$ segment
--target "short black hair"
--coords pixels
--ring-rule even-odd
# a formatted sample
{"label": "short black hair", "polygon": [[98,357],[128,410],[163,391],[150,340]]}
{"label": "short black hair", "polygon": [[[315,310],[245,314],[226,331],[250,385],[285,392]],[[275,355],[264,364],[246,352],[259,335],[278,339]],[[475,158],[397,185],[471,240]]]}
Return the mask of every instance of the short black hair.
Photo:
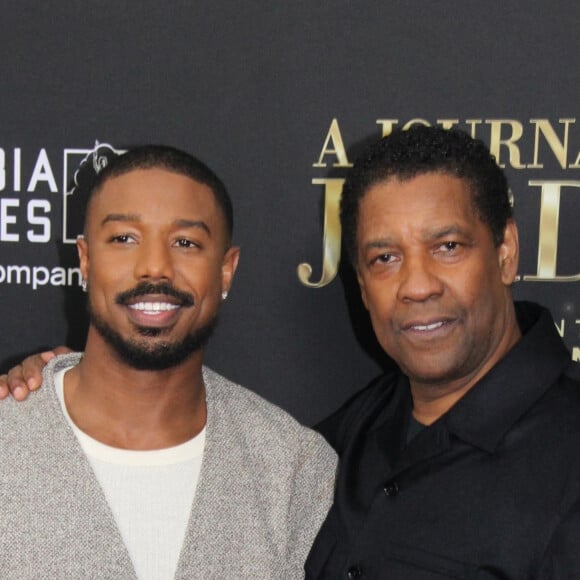
{"label": "short black hair", "polygon": [[490,227],[495,246],[502,244],[506,223],[513,215],[507,179],[484,143],[461,130],[415,125],[406,130],[396,129],[391,134],[368,146],[357,159],[346,177],[341,199],[341,222],[344,246],[353,266],[357,264],[357,230],[360,202],[370,188],[379,182],[394,177],[404,181],[426,173],[439,172],[465,179],[471,187],[473,205],[480,219]]}
{"label": "short black hair", "polygon": [[231,200],[225,185],[219,177],[203,162],[186,152],[173,147],[162,145],[145,145],[133,148],[125,153],[110,159],[107,165],[99,172],[91,186],[87,208],[93,195],[98,192],[109,179],[114,178],[138,169],[146,169],[161,168],[187,177],[210,188],[221,211],[225,220],[228,244],[231,243],[233,232],[233,208]]}

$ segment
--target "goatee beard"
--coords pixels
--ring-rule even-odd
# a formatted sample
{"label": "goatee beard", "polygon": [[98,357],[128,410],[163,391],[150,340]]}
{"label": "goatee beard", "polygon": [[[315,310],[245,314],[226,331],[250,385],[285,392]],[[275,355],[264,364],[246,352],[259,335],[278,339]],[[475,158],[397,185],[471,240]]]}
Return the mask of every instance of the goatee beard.
{"label": "goatee beard", "polygon": [[[104,320],[91,309],[89,300],[89,311],[90,323],[101,336],[113,349],[121,360],[130,367],[138,370],[157,371],[169,369],[182,363],[191,355],[205,346],[217,325],[218,317],[214,316],[208,323],[192,332],[179,341],[172,342],[165,340],[151,341],[134,339],[133,340],[125,339]],[[136,326],[136,330],[144,337],[154,337],[164,333],[166,329]]]}

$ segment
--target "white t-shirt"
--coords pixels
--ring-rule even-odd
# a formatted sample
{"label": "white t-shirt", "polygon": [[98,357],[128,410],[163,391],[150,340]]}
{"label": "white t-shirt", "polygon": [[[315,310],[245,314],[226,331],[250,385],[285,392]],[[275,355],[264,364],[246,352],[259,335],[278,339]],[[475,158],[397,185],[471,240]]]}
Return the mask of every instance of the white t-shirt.
{"label": "white t-shirt", "polygon": [[55,386],[63,411],[91,465],[103,490],[132,561],[139,580],[166,580],[174,577],[198,481],[205,442],[205,429],[193,439],[174,447],[159,450],[145,451],[126,450],[108,446],[90,437],[75,425],[69,415],[64,400],[64,369],[55,375]]}

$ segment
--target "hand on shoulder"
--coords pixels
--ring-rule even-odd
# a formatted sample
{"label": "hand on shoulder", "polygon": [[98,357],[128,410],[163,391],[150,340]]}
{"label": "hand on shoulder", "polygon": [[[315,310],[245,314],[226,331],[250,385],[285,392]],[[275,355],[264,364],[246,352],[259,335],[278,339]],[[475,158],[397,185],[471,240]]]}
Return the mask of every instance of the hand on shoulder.
{"label": "hand on shoulder", "polygon": [[67,346],[60,346],[51,350],[31,355],[9,370],[7,374],[0,375],[0,400],[7,398],[10,394],[16,401],[24,401],[30,393],[36,390],[41,386],[42,380],[42,370],[51,359],[58,355],[73,352]]}

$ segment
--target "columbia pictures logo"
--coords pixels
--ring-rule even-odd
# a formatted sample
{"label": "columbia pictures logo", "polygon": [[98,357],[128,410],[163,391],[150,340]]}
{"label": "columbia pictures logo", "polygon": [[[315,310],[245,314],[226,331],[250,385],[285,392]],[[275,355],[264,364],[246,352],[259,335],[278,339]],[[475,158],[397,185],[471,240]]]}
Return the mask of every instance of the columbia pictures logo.
{"label": "columbia pictures logo", "polygon": [[62,242],[70,244],[75,243],[77,237],[82,231],[84,219],[84,210],[91,185],[100,171],[106,167],[115,156],[123,154],[125,150],[117,149],[106,143],[100,143],[96,141],[93,149],[65,149],[63,154],[64,162],[63,195],[63,223]]}

